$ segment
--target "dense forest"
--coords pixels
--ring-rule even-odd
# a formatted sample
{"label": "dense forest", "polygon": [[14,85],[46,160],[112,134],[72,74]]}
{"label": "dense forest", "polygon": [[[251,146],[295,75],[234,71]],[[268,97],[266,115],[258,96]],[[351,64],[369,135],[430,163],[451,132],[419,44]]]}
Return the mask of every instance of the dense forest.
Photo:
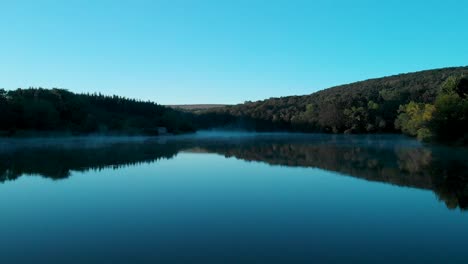
{"label": "dense forest", "polygon": [[166,131],[170,133],[178,133],[194,131],[191,114],[186,113],[150,102],[140,101],[114,96],[106,96],[99,94],[75,94],[66,90],[58,89],[29,88],[10,91],[0,90],[0,131],[2,135],[16,135],[24,133],[33,133],[64,132],[74,134],[104,133],[109,134],[147,134],[154,135],[162,131]]}
{"label": "dense forest", "polygon": [[[447,140],[455,140],[466,143],[468,132],[468,99],[466,98],[468,81],[464,76],[468,76],[468,67],[454,67],[403,74],[353,83],[330,88],[309,95],[299,96],[290,96],[270,99],[202,111],[194,111],[200,115],[199,124],[207,126],[213,125],[262,131],[269,130],[277,130],[336,133],[350,133],[403,132],[424,140],[436,139]],[[414,112],[414,108],[420,109]]]}
{"label": "dense forest", "polygon": [[417,137],[422,140],[452,142],[468,145],[468,67],[457,67],[424,71],[368,80],[330,88],[308,95],[276,98],[230,106],[176,108],[163,106],[150,102],[97,94],[75,94],[66,90],[34,88],[7,91],[0,89],[0,135],[20,135],[25,132],[68,132],[72,134],[89,134],[94,133],[117,134],[141,134],[156,135],[162,131],[173,133],[191,132],[200,129],[222,128],[261,131],[291,131],[337,133],[391,133],[400,132]]}

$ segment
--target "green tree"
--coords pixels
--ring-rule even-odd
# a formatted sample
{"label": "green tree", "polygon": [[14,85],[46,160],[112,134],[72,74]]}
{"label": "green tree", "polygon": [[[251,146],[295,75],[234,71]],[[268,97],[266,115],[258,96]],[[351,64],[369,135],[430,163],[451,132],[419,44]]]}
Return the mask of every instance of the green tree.
{"label": "green tree", "polygon": [[449,141],[458,142],[464,144],[468,144],[468,103],[467,92],[468,79],[464,78],[458,78],[450,77],[444,84],[435,102],[435,109],[434,116],[430,123],[431,129],[438,140],[443,141]]}
{"label": "green tree", "polygon": [[463,76],[459,77],[451,76],[446,80],[442,86],[440,94],[445,95],[456,95],[459,97],[463,99],[467,98],[468,94],[468,78],[467,78]]}
{"label": "green tree", "polygon": [[432,133],[428,127],[428,125],[432,118],[435,109],[434,105],[429,104],[417,103],[412,101],[405,105],[401,105],[398,111],[399,115],[395,121],[395,127],[400,130],[404,133],[413,136],[417,136],[421,140],[428,140],[432,137]]}

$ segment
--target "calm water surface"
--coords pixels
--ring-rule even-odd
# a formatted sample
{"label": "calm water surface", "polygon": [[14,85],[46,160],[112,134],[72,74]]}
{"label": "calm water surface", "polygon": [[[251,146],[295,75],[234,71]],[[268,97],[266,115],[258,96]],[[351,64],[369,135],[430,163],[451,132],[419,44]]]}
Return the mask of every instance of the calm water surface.
{"label": "calm water surface", "polygon": [[468,151],[464,149],[425,145],[401,136],[347,136],[280,134],[203,133],[195,135],[154,139],[142,138],[89,138],[0,140],[0,263],[453,263],[466,263],[468,259],[468,179]]}

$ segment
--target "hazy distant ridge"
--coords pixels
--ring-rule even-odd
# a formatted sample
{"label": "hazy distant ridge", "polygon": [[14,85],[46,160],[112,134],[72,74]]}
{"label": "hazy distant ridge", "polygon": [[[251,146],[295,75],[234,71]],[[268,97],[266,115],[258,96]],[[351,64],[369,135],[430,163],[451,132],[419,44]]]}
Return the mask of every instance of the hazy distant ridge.
{"label": "hazy distant ridge", "polygon": [[175,109],[188,110],[203,110],[208,109],[219,108],[224,107],[229,105],[223,104],[181,104],[179,105],[167,105],[167,107],[170,107]]}

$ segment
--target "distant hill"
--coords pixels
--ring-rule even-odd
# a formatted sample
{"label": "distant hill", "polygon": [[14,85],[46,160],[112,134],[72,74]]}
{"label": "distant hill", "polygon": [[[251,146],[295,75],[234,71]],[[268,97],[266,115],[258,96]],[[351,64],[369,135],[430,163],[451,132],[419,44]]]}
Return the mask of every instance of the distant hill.
{"label": "distant hill", "polygon": [[[213,115],[221,116],[216,120],[229,120],[232,125],[255,130],[283,130],[308,131],[317,131],[339,133],[346,132],[357,133],[380,132],[391,132],[395,131],[394,123],[397,116],[399,107],[412,101],[420,103],[433,103],[442,84],[451,76],[468,76],[468,67],[451,67],[396,75],[387,77],[372,79],[334,87],[316,92],[309,95],[274,98],[219,108],[210,109],[204,113],[213,119]],[[229,125],[223,122],[223,126]]]}
{"label": "distant hill", "polygon": [[167,107],[170,107],[176,109],[191,111],[204,110],[206,110],[216,108],[225,107],[229,105],[221,104],[183,104],[181,105],[167,105]]}

